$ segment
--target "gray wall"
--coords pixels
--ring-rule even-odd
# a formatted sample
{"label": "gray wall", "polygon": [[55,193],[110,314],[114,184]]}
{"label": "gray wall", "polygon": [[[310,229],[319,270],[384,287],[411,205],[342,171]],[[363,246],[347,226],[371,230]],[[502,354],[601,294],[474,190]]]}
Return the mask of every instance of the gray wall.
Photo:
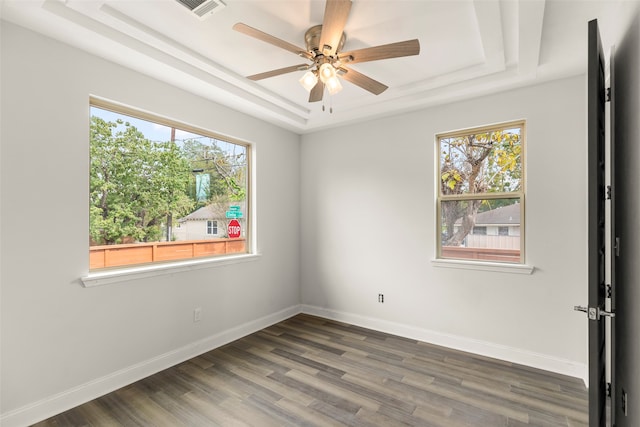
{"label": "gray wall", "polygon": [[[28,417],[48,415],[130,381],[232,338],[294,313],[299,309],[299,136],[295,134],[221,106],[8,23],[2,22],[1,68],[2,106],[0,179],[2,199],[1,218],[1,408],[3,425],[23,425],[35,420]],[[78,278],[88,273],[88,245],[89,95],[100,96],[255,144],[257,167],[258,250],[262,255],[253,261],[89,288],[83,288]],[[202,307],[202,322],[193,323],[193,308]],[[273,227],[280,222],[285,210],[289,227]]]}
{"label": "gray wall", "polygon": [[[623,427],[640,425],[640,371],[637,366],[640,359],[640,289],[639,285],[640,271],[640,226],[640,193],[638,189],[640,185],[640,16],[637,11],[631,25],[618,42],[615,51],[614,69],[611,77],[614,88],[614,118],[615,182],[614,186],[615,200],[615,234],[620,237],[620,255],[615,261],[615,296],[616,324],[615,341],[616,396],[615,407],[616,425]],[[621,397],[623,388],[628,394],[628,416],[622,413]]]}
{"label": "gray wall", "polygon": [[[302,201],[302,301],[308,311],[379,329],[576,376],[586,376],[587,322],[573,311],[573,305],[586,303],[586,135],[585,78],[581,76],[548,83],[302,136],[301,160]],[[536,267],[532,275],[436,267],[431,261],[435,255],[435,133],[518,119],[526,119],[526,262]],[[384,305],[377,302],[377,293],[385,293]]]}

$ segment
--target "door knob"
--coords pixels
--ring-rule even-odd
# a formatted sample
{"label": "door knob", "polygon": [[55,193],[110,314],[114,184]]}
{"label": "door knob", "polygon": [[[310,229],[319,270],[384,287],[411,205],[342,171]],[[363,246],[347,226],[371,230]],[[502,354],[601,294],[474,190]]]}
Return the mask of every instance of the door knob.
{"label": "door knob", "polygon": [[574,310],[583,312],[587,313],[589,320],[600,320],[601,317],[606,317],[615,318],[615,313],[604,310],[599,307],[574,306]]}

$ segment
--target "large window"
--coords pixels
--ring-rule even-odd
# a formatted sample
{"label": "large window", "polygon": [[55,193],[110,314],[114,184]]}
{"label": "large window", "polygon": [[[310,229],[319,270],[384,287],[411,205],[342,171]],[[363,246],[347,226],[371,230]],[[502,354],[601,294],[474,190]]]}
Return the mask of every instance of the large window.
{"label": "large window", "polygon": [[524,157],[525,122],[513,122],[502,124],[441,134],[436,136],[438,155],[437,181],[438,185],[437,204],[438,258],[524,263]]}
{"label": "large window", "polygon": [[250,147],[246,144],[220,137],[209,132],[117,106],[101,100],[92,100],[90,111],[90,198],[89,202],[90,266],[91,270],[136,264],[243,253],[248,252],[249,175]]}

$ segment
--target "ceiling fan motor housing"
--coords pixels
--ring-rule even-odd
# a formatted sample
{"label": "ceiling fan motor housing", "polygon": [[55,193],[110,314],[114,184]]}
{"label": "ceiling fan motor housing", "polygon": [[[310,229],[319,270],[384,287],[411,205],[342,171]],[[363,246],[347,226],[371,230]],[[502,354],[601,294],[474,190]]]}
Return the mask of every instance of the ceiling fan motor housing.
{"label": "ceiling fan motor housing", "polygon": [[[307,51],[317,56],[321,54],[324,55],[324,50],[319,46],[322,29],[322,25],[317,25],[308,29],[305,34],[305,39],[306,47]],[[343,32],[338,45],[335,51],[337,52],[341,51],[344,44],[346,40],[346,34]]]}

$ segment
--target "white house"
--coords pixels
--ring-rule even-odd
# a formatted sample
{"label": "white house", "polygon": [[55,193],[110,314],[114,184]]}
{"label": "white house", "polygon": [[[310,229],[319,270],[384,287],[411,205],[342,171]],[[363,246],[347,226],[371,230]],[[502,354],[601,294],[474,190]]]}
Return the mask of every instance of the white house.
{"label": "white house", "polygon": [[242,236],[245,236],[246,224],[244,214],[246,211],[246,202],[236,202],[238,203],[210,204],[200,208],[190,214],[178,219],[173,229],[173,233],[174,239],[178,241],[191,240],[202,240],[228,237],[227,229],[230,219],[227,214],[230,210],[230,206],[236,206],[239,212],[243,213],[241,218],[237,219],[240,224],[243,231]]}
{"label": "white house", "polygon": [[518,202],[514,204],[478,213],[476,216],[475,225],[465,240],[466,247],[487,248],[512,249],[520,249],[521,211],[521,206]]}

